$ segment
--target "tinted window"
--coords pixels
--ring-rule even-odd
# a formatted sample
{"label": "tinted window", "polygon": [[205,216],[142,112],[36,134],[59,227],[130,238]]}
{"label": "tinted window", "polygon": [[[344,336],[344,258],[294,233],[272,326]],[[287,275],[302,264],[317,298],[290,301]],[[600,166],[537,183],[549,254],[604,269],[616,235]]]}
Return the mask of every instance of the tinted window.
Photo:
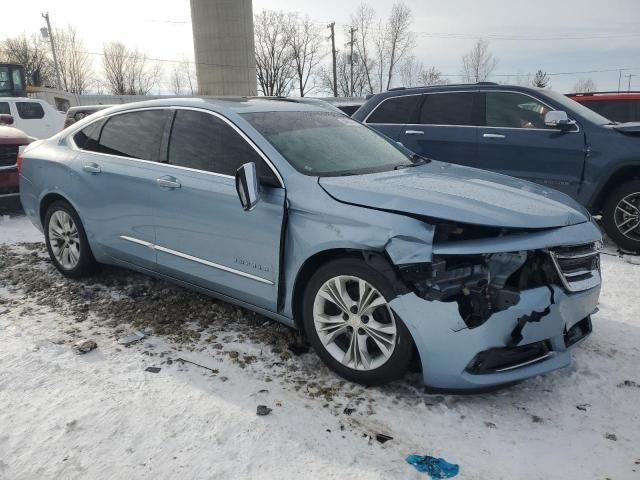
{"label": "tinted window", "polygon": [[399,166],[408,166],[413,164],[409,157],[393,143],[371,129],[344,115],[326,112],[277,111],[242,114],[244,118],[270,142],[287,161],[303,174],[316,176],[346,175],[390,170]]}
{"label": "tinted window", "polygon": [[23,119],[39,119],[43,118],[45,114],[43,108],[39,103],[35,102],[16,102],[16,106],[18,111],[18,115]]}
{"label": "tinted window", "polygon": [[94,151],[98,151],[99,145],[99,136],[101,128],[103,121],[99,121],[91,124],[75,134],[73,138],[75,143],[79,148]]}
{"label": "tinted window", "polygon": [[239,134],[223,120],[207,113],[185,110],[177,110],[169,145],[168,160],[170,164],[226,175],[234,176],[236,172],[244,163],[255,162],[261,182],[275,186],[280,184],[272,171],[252,146]]}
{"label": "tinted window", "polygon": [[474,92],[461,92],[459,93],[453,93],[427,94],[420,113],[420,124],[433,125],[473,125],[473,118]]}
{"label": "tinted window", "polygon": [[552,109],[529,96],[518,93],[508,92],[487,92],[485,109],[486,119],[486,126],[494,127],[513,128],[532,128],[541,129],[550,128],[545,125],[544,118],[547,112]]}
{"label": "tinted window", "polygon": [[107,120],[99,137],[99,142],[95,141],[96,132],[82,131],[90,139],[85,144],[84,149],[96,152],[147,160],[156,160],[162,137],[166,116],[166,112],[162,110],[148,110],[115,115]]}
{"label": "tinted window", "polygon": [[411,96],[405,96],[388,98],[378,105],[373,112],[367,119],[367,123],[396,124],[405,124],[410,122],[411,115],[415,109],[417,105],[421,100],[421,95],[413,95]]}
{"label": "tinted window", "polygon": [[0,114],[8,114],[12,113],[10,111],[9,103],[7,102],[0,102]]}
{"label": "tinted window", "polygon": [[595,101],[580,102],[611,121],[624,122],[632,121],[631,116],[631,112],[632,102],[621,100],[593,100]]}

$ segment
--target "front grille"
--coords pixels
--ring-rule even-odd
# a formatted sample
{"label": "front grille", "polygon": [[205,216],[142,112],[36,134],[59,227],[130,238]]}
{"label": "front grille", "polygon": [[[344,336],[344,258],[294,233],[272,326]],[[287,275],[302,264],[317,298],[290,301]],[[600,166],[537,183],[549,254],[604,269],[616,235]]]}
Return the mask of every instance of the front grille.
{"label": "front grille", "polygon": [[17,145],[0,145],[0,167],[8,167],[16,165],[19,146]]}
{"label": "front grille", "polygon": [[550,256],[563,285],[566,290],[570,292],[577,292],[590,289],[600,284],[601,280],[600,271],[600,262],[598,248],[594,242],[589,244],[567,247],[561,247],[550,250]]}

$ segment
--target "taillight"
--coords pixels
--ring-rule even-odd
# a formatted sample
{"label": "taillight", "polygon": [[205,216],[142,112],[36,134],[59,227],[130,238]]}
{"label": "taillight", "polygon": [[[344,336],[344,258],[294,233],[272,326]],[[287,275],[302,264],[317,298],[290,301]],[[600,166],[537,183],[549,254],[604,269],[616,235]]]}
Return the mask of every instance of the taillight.
{"label": "taillight", "polygon": [[17,156],[16,162],[17,164],[18,174],[22,173],[21,172],[22,163],[23,159],[23,155],[22,152],[19,152]]}

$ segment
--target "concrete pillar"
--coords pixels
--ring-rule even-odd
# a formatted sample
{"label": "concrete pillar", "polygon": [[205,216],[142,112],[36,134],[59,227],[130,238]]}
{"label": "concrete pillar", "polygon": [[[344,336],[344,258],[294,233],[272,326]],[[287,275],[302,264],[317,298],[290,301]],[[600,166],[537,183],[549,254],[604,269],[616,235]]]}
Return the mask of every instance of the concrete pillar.
{"label": "concrete pillar", "polygon": [[190,0],[196,66],[198,81],[198,94],[203,95],[217,95],[250,96],[257,95],[257,81],[255,65],[252,0]]}

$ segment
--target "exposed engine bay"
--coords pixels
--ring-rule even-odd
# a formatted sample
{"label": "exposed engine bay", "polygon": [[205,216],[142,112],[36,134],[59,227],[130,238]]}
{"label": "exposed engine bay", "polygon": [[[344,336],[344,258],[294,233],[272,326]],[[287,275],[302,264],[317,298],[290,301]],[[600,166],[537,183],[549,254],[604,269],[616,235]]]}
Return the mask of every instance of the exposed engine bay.
{"label": "exposed engine bay", "polygon": [[469,328],[474,328],[483,324],[496,312],[502,311],[520,302],[520,291],[560,283],[557,271],[549,253],[544,251],[521,251],[515,252],[462,256],[457,255],[434,257],[433,263],[406,265],[399,267],[401,277],[418,296],[428,301],[457,302],[460,315]]}

